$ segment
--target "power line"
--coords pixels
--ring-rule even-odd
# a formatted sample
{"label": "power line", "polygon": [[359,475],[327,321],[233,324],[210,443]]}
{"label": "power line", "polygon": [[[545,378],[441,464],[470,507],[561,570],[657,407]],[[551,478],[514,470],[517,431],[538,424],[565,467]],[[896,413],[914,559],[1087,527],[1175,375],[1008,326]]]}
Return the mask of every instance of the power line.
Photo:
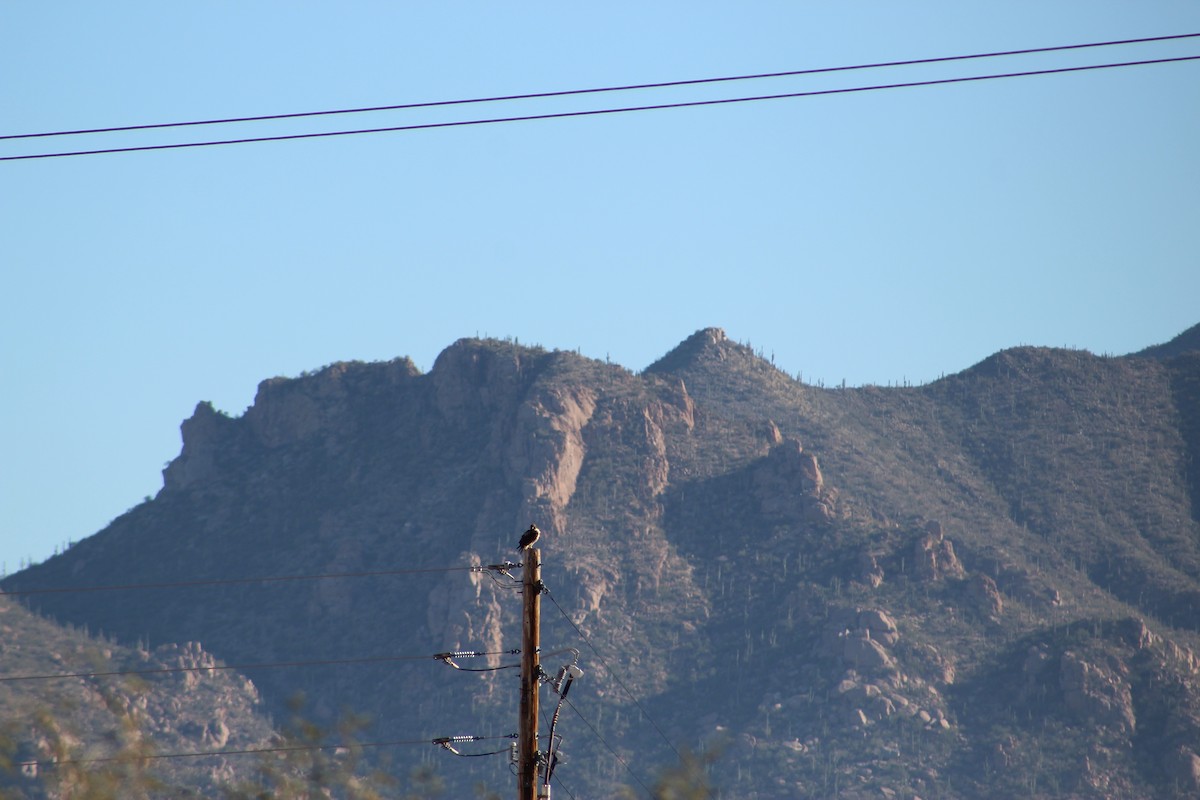
{"label": "power line", "polygon": [[185,588],[245,584],[286,582],[405,575],[427,573],[441,573],[459,571],[484,571],[485,567],[478,566],[406,569],[280,576],[273,576],[227,579],[208,579],[140,584],[106,585],[74,587],[52,587],[25,589],[0,589],[0,596],[24,596],[46,594],[136,590]]}
{"label": "power line", "polygon": [[[649,715],[638,699],[603,657],[580,628],[569,616],[553,596],[549,589],[543,586],[543,592],[551,601],[563,617],[567,621],[619,685],[632,700],[643,716],[653,727],[662,739],[678,758],[682,765],[684,758],[665,733]],[[591,725],[564,696],[563,700],[591,729]],[[593,727],[593,731],[607,747],[608,745]],[[713,797],[711,790],[705,787],[705,791],[709,797]],[[644,789],[646,785],[639,780]],[[614,756],[621,760],[614,751]],[[653,794],[648,788],[647,793]]]}
{"label": "power line", "polygon": [[86,764],[159,760],[264,754],[287,752],[334,750],[347,750],[425,744],[441,745],[443,738],[447,741],[481,741],[512,738],[512,734],[495,736],[443,737],[435,739],[397,740],[377,742],[361,742],[321,745],[298,745],[232,750],[113,756],[93,758],[40,761],[25,761],[23,765],[36,765],[40,768],[61,766],[67,764]]}
{"label": "power line", "polygon": [[555,772],[552,779],[554,780],[563,791],[565,791],[571,800],[575,800],[575,796],[569,789],[562,781],[561,777]]}
{"label": "power line", "polygon": [[50,761],[26,762],[36,764],[40,767],[49,767],[67,764],[81,764],[127,762],[225,756],[233,756],[290,752],[382,747],[421,744],[430,744],[432,740],[423,739],[331,745],[301,745],[264,748],[252,748],[237,750],[191,752],[118,756]]}
{"label": "power line", "polygon": [[420,102],[329,110],[158,123],[19,134],[0,135],[0,140],[10,140],[139,131],[304,118],[504,102],[701,85],[897,67],[1046,53],[1187,39],[1200,37],[1200,33],[1181,34],[958,55],[870,63],[854,65],[669,81],[567,90],[515,94],[451,100]]}
{"label": "power line", "polygon": [[600,662],[631,699],[645,718],[654,728],[665,742],[682,762],[683,756],[661,729],[648,714],[638,699],[632,692],[621,678],[619,674],[615,672],[582,631],[566,613],[557,602],[553,595],[548,589],[542,590],[567,621],[592,651]]}
{"label": "power line", "polygon": [[380,657],[300,661],[189,667],[163,668],[144,670],[121,670],[98,672],[64,673],[10,676],[0,677],[0,682],[39,681],[58,679],[130,676],[142,676],[190,672],[219,671],[333,665],[396,662],[433,658],[429,656],[419,657],[411,656],[397,656],[393,657]]}
{"label": "power line", "polygon": [[308,660],[186,667],[172,667],[141,670],[125,670],[9,676],[0,677],[0,682],[37,681],[58,679],[156,675],[192,672],[221,671],[343,665],[354,665],[374,663],[389,663],[424,660],[438,660],[465,671],[488,671],[519,666],[513,665],[489,668],[485,670],[463,668],[450,663],[453,658],[513,654],[520,651],[504,651],[443,653],[419,656],[383,656],[352,658]]}
{"label": "power line", "polygon": [[564,698],[564,701],[580,719],[609,751],[613,756],[646,792],[648,796],[653,797],[654,793],[638,775],[633,771],[629,765],[615,750],[600,733],[592,723],[578,711],[574,704]]}
{"label": "power line", "polygon": [[193,142],[70,151],[0,157],[0,161],[14,161],[193,148],[388,133],[605,115],[801,98],[954,84],[1011,78],[1039,76],[1200,60],[1200,55],[1174,57],[982,75],[809,91],[682,102],[476,119],[373,128]]}

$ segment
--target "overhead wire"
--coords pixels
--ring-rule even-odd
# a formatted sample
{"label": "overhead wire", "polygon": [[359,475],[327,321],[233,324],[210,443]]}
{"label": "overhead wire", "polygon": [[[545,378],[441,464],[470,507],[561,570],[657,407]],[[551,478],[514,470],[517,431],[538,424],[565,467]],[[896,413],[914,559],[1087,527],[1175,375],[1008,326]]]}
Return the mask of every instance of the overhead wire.
{"label": "overhead wire", "polygon": [[1200,60],[1200,55],[1174,57],[990,74],[795,92],[631,106],[414,124],[361,129],[304,133],[217,140],[40,153],[0,157],[0,162],[154,151],[364,135],[572,118],[724,105],[933,86],[1120,68]]}
{"label": "overhead wire", "polygon": [[644,717],[654,728],[662,739],[682,762],[683,757],[680,752],[657,724],[649,715],[638,699],[628,687],[621,677],[607,662],[576,623],[567,614],[548,589],[544,588],[543,592],[551,601],[561,614],[576,632],[618,684],[631,699]]}
{"label": "overhead wire", "polygon": [[84,764],[144,761],[263,754],[290,752],[331,750],[348,750],[422,744],[441,745],[441,739],[480,741],[513,738],[513,734],[493,736],[449,737],[371,742],[359,742],[319,745],[290,745],[260,748],[193,752],[155,753],[88,758],[38,761],[24,761],[23,765],[36,765],[40,767],[52,767],[70,764]]}
{"label": "overhead wire", "polygon": [[[419,656],[385,656],[339,659],[323,659],[182,667],[168,667],[143,670],[123,670],[8,676],[0,676],[0,683],[7,682],[79,678],[134,676],[209,671],[225,671],[293,667],[397,662],[436,659],[464,671],[488,671],[520,666],[505,665],[483,669],[464,668],[452,663],[452,658],[511,654],[518,651],[457,651]],[[78,587],[64,587],[15,590],[3,594],[14,595],[189,587],[235,584],[378,576],[436,572],[467,571],[483,571],[488,568],[477,566],[432,568],[264,577]],[[351,745],[328,745],[324,746],[297,746],[189,753],[153,754],[134,758],[118,757],[49,762],[44,764],[87,763],[125,760],[185,758],[339,748]],[[544,593],[604,666],[675,753],[679,752],[645,710],[638,699],[556,600],[548,588]],[[648,788],[590,722],[569,701],[562,698],[648,793]],[[427,739],[371,743],[356,743],[355,747],[376,747],[405,744],[424,743]],[[468,757],[498,754],[506,750],[477,754],[462,754],[448,748],[456,755]]]}
{"label": "overhead wire", "polygon": [[172,128],[232,124],[416,109],[552,98],[746,81],[931,64],[1108,47],[1162,42],[1200,37],[1200,33],[1168,35],[976,53],[868,63],[852,65],[666,81],[564,90],[523,93],[450,100],[418,102],[339,109],[131,125],[17,134],[0,135],[0,140],[11,140],[167,129]]}
{"label": "overhead wire", "polygon": [[[137,670],[122,670],[6,676],[0,676],[0,683],[26,681],[40,681],[58,679],[157,675],[178,673],[286,668],[317,666],[354,665],[373,663],[387,663],[426,660],[439,660],[448,663],[450,654],[442,653],[433,655],[413,656],[382,656],[351,658],[306,660],[184,667],[171,667]],[[520,651],[461,652],[455,653],[453,657],[468,657],[513,654]],[[465,671],[487,671],[519,665],[489,668],[485,670],[465,668],[450,664],[456,668]]]}
{"label": "overhead wire", "polygon": [[[461,667],[453,661],[457,658],[519,654],[518,649],[502,651],[452,651],[420,656],[381,656],[360,658],[324,659],[183,667],[168,667],[139,670],[123,670],[7,676],[0,676],[0,682],[7,682],[77,678],[133,676],[210,671],[248,670],[269,668],[379,663],[424,660],[439,660],[462,671],[490,671],[521,666],[516,664],[480,669]],[[430,743],[438,745],[459,757],[482,757],[506,752],[508,748],[482,753],[462,753],[449,746],[451,742],[479,741],[516,737],[512,734],[504,736],[443,737],[431,740],[407,740],[329,745],[305,745],[184,753],[152,754],[49,761],[30,761],[23,764],[44,767],[79,764],[278,753],[294,751],[361,748]],[[263,577],[239,579],[223,579],[82,587],[66,587],[17,590],[3,594],[21,595],[81,591],[101,591],[127,589],[171,588],[252,583],[461,571],[480,572],[511,565],[475,565],[466,567],[431,568]]]}
{"label": "overhead wire", "polygon": [[[557,601],[550,590],[543,585],[543,593],[548,597],[559,612],[575,631],[621,688],[631,699],[641,714],[654,729],[679,760],[681,764],[685,762],[682,754],[662,729],[649,714],[621,677],[604,658],[579,626],[574,622]],[[713,797],[712,792],[705,786],[706,795]],[[570,701],[562,698],[570,706]],[[578,710],[571,706],[578,714]]]}
{"label": "overhead wire", "polygon": [[460,571],[482,571],[487,568],[480,566],[456,566],[454,567],[403,569],[329,573],[324,573],[281,576],[268,576],[222,579],[205,579],[137,584],[123,584],[68,587],[53,587],[0,589],[0,597],[10,597],[52,594],[184,588],[246,584],[272,583],[370,577],[395,576],[428,573],[442,573]]}
{"label": "overhead wire", "polygon": [[566,792],[568,796],[571,800],[575,800],[575,796],[563,782],[559,774],[556,771],[553,775],[552,779],[562,790]]}
{"label": "overhead wire", "polygon": [[654,793],[647,785],[632,769],[626,761],[616,751],[608,742],[593,724],[578,710],[572,702],[564,698],[564,701],[613,756],[645,791],[649,797],[654,798]]}

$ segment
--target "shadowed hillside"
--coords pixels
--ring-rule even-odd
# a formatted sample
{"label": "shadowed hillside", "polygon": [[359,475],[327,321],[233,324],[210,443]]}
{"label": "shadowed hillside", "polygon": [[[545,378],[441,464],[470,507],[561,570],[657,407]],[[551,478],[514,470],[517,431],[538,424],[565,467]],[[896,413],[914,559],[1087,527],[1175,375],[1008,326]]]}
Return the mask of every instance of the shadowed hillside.
{"label": "shadowed hillside", "polygon": [[[723,797],[1189,797],[1200,791],[1200,716],[1195,649],[1200,618],[1200,354],[1186,344],[1119,359],[1045,347],[1006,350],[957,375],[921,387],[824,389],[798,383],[715,328],[696,333],[641,374],[574,355],[490,340],[457,341],[423,375],[409,362],[336,364],[303,378],[265,380],[251,409],[234,419],[202,403],[183,425],[183,452],[165,469],[162,492],[67,552],[4,580],[3,589],[222,580],[226,583],[102,593],[29,595],[27,604],[64,624],[87,625],[125,643],[194,641],[230,664],[422,656],[457,649],[492,653],[471,666],[506,667],[519,643],[519,595],[469,566],[515,558],[515,538],[534,520],[544,532],[544,652],[577,647],[586,676],[570,695],[578,715],[564,715],[562,782],[578,797],[611,797],[623,783],[638,796],[683,750],[715,750],[711,781]],[[245,671],[273,710],[302,690],[320,721],[352,708],[374,717],[368,738],[406,740],[458,734],[501,736],[516,730],[516,670],[465,673],[428,659]],[[431,748],[390,753],[402,775],[416,763],[432,764],[459,797],[479,781],[504,796],[513,784],[504,757],[460,760]],[[228,582],[270,576],[310,576],[304,580]]]}
{"label": "shadowed hillside", "polygon": [[[0,709],[4,710],[0,736],[0,797],[35,798],[69,796],[82,775],[91,777],[93,786],[126,786],[125,797],[136,797],[139,788],[160,786],[189,787],[194,793],[173,792],[171,796],[216,796],[217,787],[230,782],[243,766],[234,758],[218,757],[186,760],[154,759],[157,754],[270,746],[274,733],[256,688],[242,675],[226,669],[196,643],[149,646],[143,641],[129,647],[36,617],[10,599],[0,597]],[[152,758],[129,766],[113,760],[133,756]]]}

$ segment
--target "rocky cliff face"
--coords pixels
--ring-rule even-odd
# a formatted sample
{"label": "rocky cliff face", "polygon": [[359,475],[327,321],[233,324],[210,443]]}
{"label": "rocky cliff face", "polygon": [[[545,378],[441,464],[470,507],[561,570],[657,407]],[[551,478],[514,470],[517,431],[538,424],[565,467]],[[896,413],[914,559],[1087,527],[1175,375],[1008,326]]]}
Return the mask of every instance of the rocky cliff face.
{"label": "rocky cliff face", "polygon": [[[576,356],[493,341],[463,340],[446,349],[426,376],[407,362],[335,365],[295,380],[267,380],[245,416],[230,419],[203,403],[183,426],[183,452],[166,468],[162,493],[65,554],[7,580],[4,587],[94,585],[117,573],[124,583],[170,583],[186,577],[358,576],[168,589],[151,598],[39,595],[30,602],[61,620],[102,628],[120,640],[193,641],[231,664],[420,654],[466,649],[491,653],[478,663],[503,669],[519,644],[518,597],[504,582],[468,568],[516,557],[515,538],[533,521],[544,530],[544,652],[578,648],[587,677],[571,695],[585,721],[567,725],[565,779],[579,795],[604,796],[629,776],[603,745],[611,744],[643,779],[676,757],[670,747],[722,746],[713,781],[737,797],[1089,796],[1184,797],[1196,790],[1200,712],[1194,651],[1200,610],[1200,529],[1192,463],[1200,463],[1200,362],[1188,355],[1118,359],[1034,348],[1005,351],[958,375],[920,388],[825,390],[797,383],[715,329],[699,331],[641,375]],[[428,660],[400,667],[365,664],[247,672],[271,709],[303,690],[318,718],[333,719],[342,706],[370,712],[378,739],[511,731],[517,705],[512,670],[465,674]],[[438,760],[438,769],[459,791],[481,779],[501,792],[511,779],[500,762],[471,768]],[[234,741],[238,725],[215,717],[188,729],[204,742]],[[160,658],[203,658],[190,647]]]}

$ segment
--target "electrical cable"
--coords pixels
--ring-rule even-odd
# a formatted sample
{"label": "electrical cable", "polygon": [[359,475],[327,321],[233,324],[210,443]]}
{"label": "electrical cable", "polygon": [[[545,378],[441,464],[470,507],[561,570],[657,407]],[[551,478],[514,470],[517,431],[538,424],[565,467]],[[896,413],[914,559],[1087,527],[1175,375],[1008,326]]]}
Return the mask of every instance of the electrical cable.
{"label": "electrical cable", "polygon": [[646,792],[649,797],[654,798],[654,793],[639,776],[636,775],[628,764],[603,737],[595,727],[578,710],[570,700],[563,700],[593,733],[614,757]]}
{"label": "electrical cable", "polygon": [[1180,34],[980,53],[871,63],[843,66],[635,84],[569,90],[538,92],[452,100],[421,102],[342,109],[158,123],[32,133],[0,135],[0,141],[9,140],[138,131],[330,116],[514,101],[688,86],[865,70],[1046,53],[1187,39],[1200,37],[1200,33]]}
{"label": "electrical cable", "polygon": [[472,668],[462,667],[449,661],[445,661],[448,665],[453,667],[458,670],[468,672],[489,672],[512,668],[518,668],[522,665],[518,664],[501,665],[497,667],[477,668]]}
{"label": "electrical cable", "polygon": [[[554,741],[555,737],[553,721],[548,719],[544,707],[539,709],[542,723],[548,731],[545,737],[546,741],[545,762],[539,770],[538,780],[541,780],[546,770],[550,770],[550,776],[553,777],[553,772],[552,767],[555,762],[555,758],[559,748],[556,748]],[[558,735],[560,742],[562,741],[561,735]]]}
{"label": "electrical cable", "polygon": [[569,789],[562,781],[561,777],[556,773],[554,773],[552,778],[558,785],[562,790],[566,792],[568,796],[571,800],[575,800],[575,796]]}
{"label": "electrical cable", "polygon": [[283,753],[328,750],[364,750],[368,747],[398,747],[406,745],[441,745],[445,748],[445,742],[456,741],[489,741],[495,739],[515,739],[516,733],[494,736],[440,736],[436,739],[406,739],[386,741],[365,741],[345,742],[339,745],[283,745],[276,747],[249,747],[244,750],[218,750],[193,753],[147,753],[142,756],[111,756],[96,758],[72,758],[39,762],[22,762],[22,764],[42,768],[67,764],[101,764],[121,762],[140,762],[177,758],[205,758],[219,756],[252,756],[259,753]]}
{"label": "electrical cable", "polygon": [[684,757],[661,729],[648,714],[638,699],[627,686],[618,673],[616,673],[582,631],[566,613],[562,608],[549,590],[544,588],[543,591],[584,642],[592,651],[600,662],[619,685],[632,700],[642,714],[681,761]]}
{"label": "electrical cable", "polygon": [[[356,658],[309,660],[186,667],[174,667],[139,670],[124,670],[8,676],[0,676],[0,683],[75,678],[87,678],[129,676],[140,676],[190,672],[223,671],[280,668],[343,665],[428,660],[439,660],[446,661],[445,654],[420,656],[383,656]],[[457,657],[466,657],[510,654],[514,651],[496,651],[494,652],[458,653]],[[466,671],[483,671],[473,670],[457,667]]]}
{"label": "electrical cable", "polygon": [[757,102],[954,84],[1023,77],[1039,76],[1200,60],[1200,55],[1186,56],[1003,73],[809,91],[620,107],[502,117],[485,118],[373,128],[190,142],[18,155],[0,157],[0,162],[195,148],[254,143],[260,143],[461,127],[582,117]]}
{"label": "electrical cable", "polygon": [[502,749],[480,753],[463,753],[451,750],[452,754],[458,757],[480,757],[491,756],[509,752],[509,748],[506,747]]}
{"label": "electrical cable", "polygon": [[[685,762],[683,756],[667,736],[660,726],[651,718],[643,706],[621,678],[619,674],[615,672],[579,627],[569,616],[557,601],[548,588],[543,587],[543,592],[551,601],[560,613],[592,651],[596,657],[618,684],[632,700],[642,715],[651,725],[671,750],[675,753],[681,764]],[[706,790],[707,794],[712,797],[712,792]],[[570,705],[564,696],[562,699]]]}
{"label": "electrical cable", "polygon": [[[376,742],[359,742],[323,745],[297,745],[231,750],[156,754],[116,756],[92,758],[39,761],[28,761],[23,764],[41,767],[53,767],[68,764],[81,764],[148,761],[173,759],[247,755],[307,751],[334,750],[343,749],[347,750],[423,744],[438,744],[437,740],[419,739],[417,740],[399,740]],[[509,738],[509,736],[475,737],[478,740]]]}
{"label": "electrical cable", "polygon": [[507,582],[503,581],[498,578],[496,574],[497,570],[489,567],[486,573],[491,580],[498,588],[519,591],[521,588],[521,583],[519,579],[514,579],[505,572],[502,574],[511,579]]}
{"label": "electrical cable", "polygon": [[0,590],[0,597],[11,597],[47,594],[183,588],[263,583],[270,583],[369,577],[392,576],[426,573],[439,573],[459,571],[484,571],[484,567],[474,566],[462,567],[405,569],[281,576],[254,577],[229,579],[206,579],[186,581],[137,584],[86,586]]}

